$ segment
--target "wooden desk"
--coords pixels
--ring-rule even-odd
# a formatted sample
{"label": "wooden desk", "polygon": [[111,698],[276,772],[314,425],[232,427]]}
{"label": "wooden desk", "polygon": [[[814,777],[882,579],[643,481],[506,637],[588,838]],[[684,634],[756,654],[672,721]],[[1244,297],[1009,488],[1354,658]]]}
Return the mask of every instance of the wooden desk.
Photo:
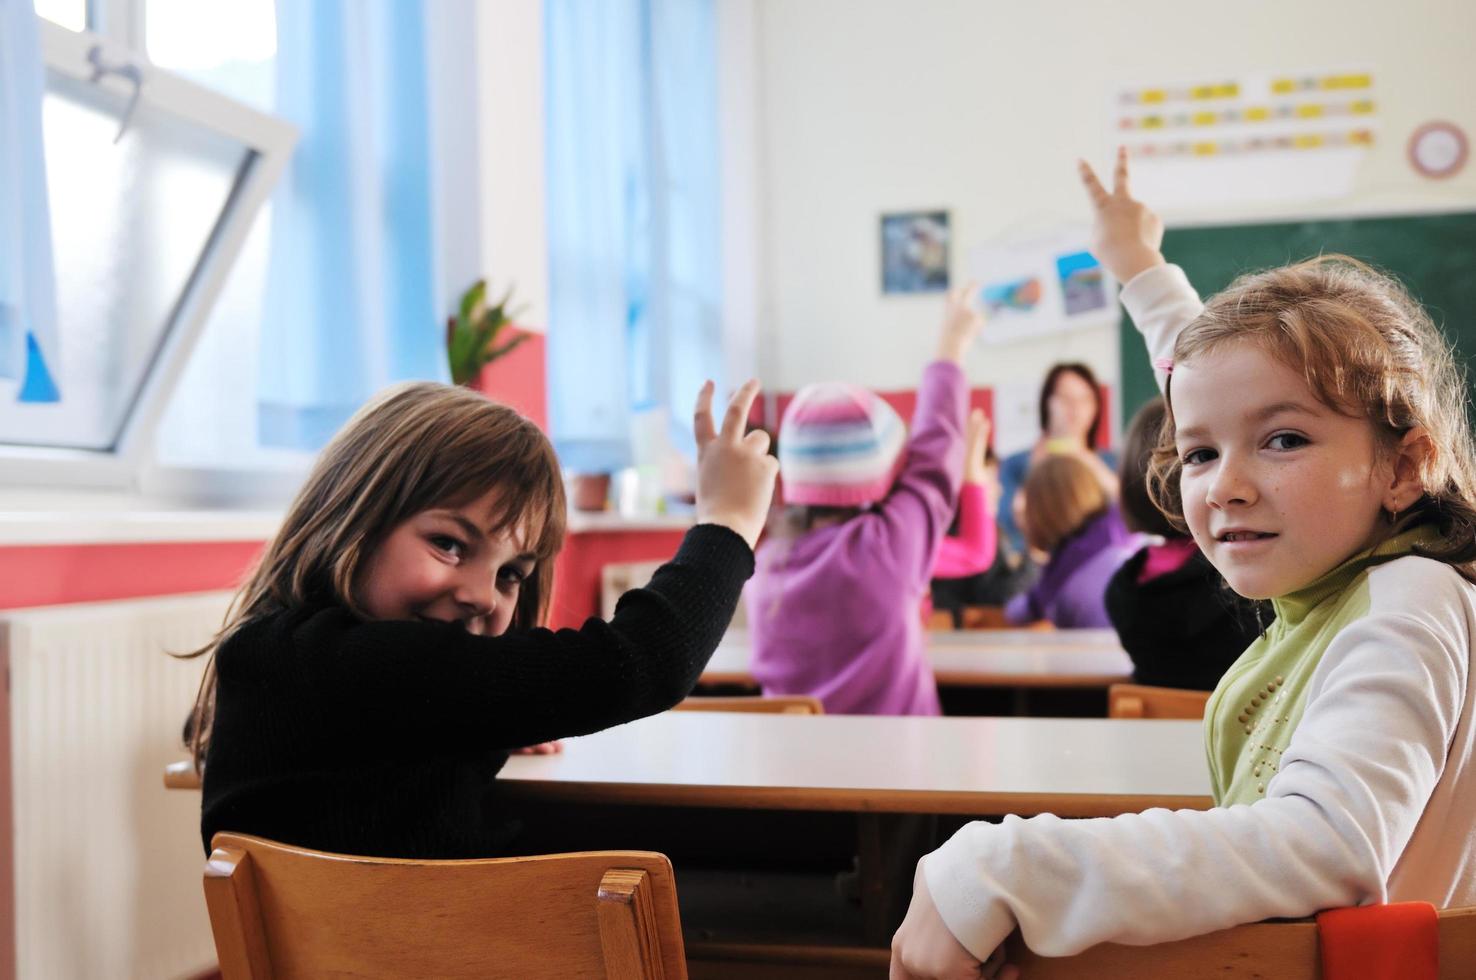
{"label": "wooden desk", "polygon": [[[1212,804],[1200,722],[1087,719],[812,716],[685,712],[664,714],[570,741],[561,755],[511,757],[498,779],[504,794],[540,803],[770,811],[844,812],[856,815],[863,948],[884,949],[911,892],[911,868],[918,856],[895,831],[918,814],[980,816],[1051,813],[1063,816],[1108,816],[1158,807],[1206,809]],[[820,957],[874,956],[859,946],[818,952]],[[755,814],[754,836],[774,817]],[[733,963],[721,963],[713,975],[730,975]]]}
{"label": "wooden desk", "polygon": [[[1132,679],[1132,663],[1111,630],[1045,632],[1017,631],[940,631],[928,633],[928,651],[939,686],[960,687],[1069,688],[1100,688]],[[751,644],[746,632],[733,631],[725,637],[701,677],[700,684],[757,686],[750,671]]]}
{"label": "wooden desk", "polygon": [[765,715],[685,712],[668,713],[567,742],[562,755],[512,757],[498,778],[505,790],[530,798],[686,807],[981,815],[1054,813],[1063,816],[1105,816],[1157,807],[1208,809],[1210,788],[1200,722],[1024,718],[950,718]]}

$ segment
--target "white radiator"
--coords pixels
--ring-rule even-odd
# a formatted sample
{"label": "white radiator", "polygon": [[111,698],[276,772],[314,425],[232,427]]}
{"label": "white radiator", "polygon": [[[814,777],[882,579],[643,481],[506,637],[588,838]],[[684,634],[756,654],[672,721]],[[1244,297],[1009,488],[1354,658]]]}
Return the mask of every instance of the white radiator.
{"label": "white radiator", "polygon": [[0,643],[9,650],[13,784],[17,977],[23,980],[82,978],[175,978],[196,975],[214,966],[215,956],[201,885],[204,856],[199,834],[199,792],[164,789],[161,779],[165,763],[182,759],[181,730],[204,667],[204,659],[180,660],[165,655],[199,648],[219,628],[230,594],[210,594],[0,612]]}

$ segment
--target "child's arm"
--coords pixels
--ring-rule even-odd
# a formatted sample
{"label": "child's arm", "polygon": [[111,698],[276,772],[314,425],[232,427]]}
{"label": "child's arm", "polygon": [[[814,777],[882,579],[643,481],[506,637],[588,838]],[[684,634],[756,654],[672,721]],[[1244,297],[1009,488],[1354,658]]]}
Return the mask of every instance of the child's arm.
{"label": "child's arm", "polygon": [[[986,957],[1018,923],[1029,946],[1042,955],[1066,956],[1103,941],[1142,945],[1175,940],[1270,917],[1303,917],[1325,908],[1388,900],[1388,882],[1448,765],[1470,766],[1471,743],[1453,745],[1469,685],[1469,588],[1449,570],[1428,563],[1395,582],[1403,597],[1345,628],[1326,649],[1308,692],[1309,704],[1277,772],[1266,784],[1264,801],[1204,811],[1153,810],[1113,818],[1063,821],[1051,815],[968,825],[921,863],[927,891],[894,940],[894,949],[922,940],[933,914],[975,959]],[[1453,862],[1469,851],[1463,835],[1448,838]]]}
{"label": "child's arm", "polygon": [[1123,286],[1120,299],[1143,336],[1160,391],[1164,388],[1167,372],[1163,366],[1171,361],[1175,340],[1184,327],[1202,311],[1203,304],[1180,268],[1167,264],[1160,250],[1164,233],[1163,221],[1158,215],[1131,195],[1126,149],[1119,146],[1112,189],[1109,193],[1086,162],[1079,161],[1080,175],[1093,208],[1092,252]]}
{"label": "child's arm", "polygon": [[985,488],[988,478],[986,455],[990,425],[982,410],[976,409],[970,413],[966,440],[964,483],[960,492],[958,508],[958,535],[943,537],[933,571],[934,578],[960,578],[982,573],[994,563],[997,549],[997,531]]}
{"label": "child's arm", "polygon": [[925,368],[912,423],[912,431],[904,447],[902,468],[892,489],[876,512],[857,522],[858,542],[874,560],[890,560],[903,588],[924,586],[930,580],[938,546],[952,520],[963,472],[964,422],[967,406],[967,383],[962,370],[963,357],[984,323],[982,315],[972,304],[973,284],[949,291],[936,360]]}
{"label": "child's arm", "polygon": [[711,415],[711,385],[705,386],[695,418],[699,450],[697,526],[690,530],[673,560],[656,571],[647,587],[626,592],[609,622],[590,618],[579,630],[510,632],[500,637],[473,636],[455,625],[408,621],[357,622],[344,609],[332,610],[306,622],[296,635],[299,650],[312,651],[344,711],[374,713],[378,743],[395,745],[399,750],[522,746],[590,732],[665,710],[689,694],[731,620],[742,586],[753,570],[752,546],[763,524],[777,469],[761,430],[744,436],[744,423],[758,386],[751,382],[730,403],[721,432],[715,432]]}

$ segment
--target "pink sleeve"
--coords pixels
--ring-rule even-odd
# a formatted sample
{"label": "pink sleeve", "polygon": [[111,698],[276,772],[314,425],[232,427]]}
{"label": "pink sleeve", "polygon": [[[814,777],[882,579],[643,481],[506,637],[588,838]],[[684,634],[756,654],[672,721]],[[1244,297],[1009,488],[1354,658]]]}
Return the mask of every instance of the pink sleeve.
{"label": "pink sleeve", "polygon": [[997,525],[989,511],[984,488],[981,484],[965,483],[962,488],[959,504],[959,536],[946,536],[942,541],[933,572],[934,578],[963,578],[986,571],[994,563],[997,547]]}

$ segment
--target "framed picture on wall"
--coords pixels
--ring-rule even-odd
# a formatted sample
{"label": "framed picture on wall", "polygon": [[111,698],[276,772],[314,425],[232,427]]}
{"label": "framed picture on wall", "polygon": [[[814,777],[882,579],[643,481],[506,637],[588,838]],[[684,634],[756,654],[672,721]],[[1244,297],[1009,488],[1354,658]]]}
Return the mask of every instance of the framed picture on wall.
{"label": "framed picture on wall", "polygon": [[950,218],[947,211],[917,211],[881,215],[882,293],[912,293],[945,291],[949,286]]}

